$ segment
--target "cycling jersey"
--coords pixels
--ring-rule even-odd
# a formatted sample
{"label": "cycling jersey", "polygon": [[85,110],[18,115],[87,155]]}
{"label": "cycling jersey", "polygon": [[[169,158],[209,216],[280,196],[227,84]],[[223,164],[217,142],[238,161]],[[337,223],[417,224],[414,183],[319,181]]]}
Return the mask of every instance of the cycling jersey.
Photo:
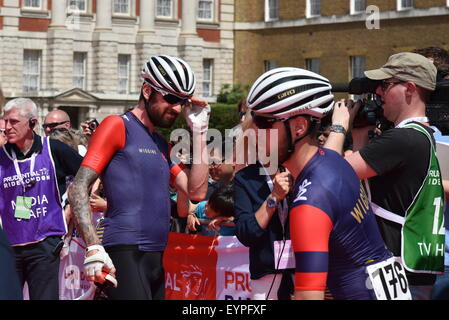
{"label": "cycling jersey", "polygon": [[327,285],[335,299],[376,299],[374,292],[371,288],[366,271],[367,266],[387,259],[392,255],[386,248],[378,229],[374,215],[359,180],[350,165],[339,155],[334,151],[320,148],[301,172],[295,182],[290,212],[290,232],[296,260],[295,283],[295,290],[313,290],[324,291]]}
{"label": "cycling jersey", "polygon": [[164,251],[168,237],[170,216],[169,183],[171,173],[173,179],[180,171],[179,167],[171,163],[169,155],[168,145],[164,138],[156,132],[152,133],[130,112],[120,116],[111,116],[106,118],[97,129],[89,146],[88,152],[82,164],[101,174],[105,195],[108,201],[108,208],[102,223],[104,229],[103,243],[104,247],[118,245],[138,245],[139,249],[145,251]]}

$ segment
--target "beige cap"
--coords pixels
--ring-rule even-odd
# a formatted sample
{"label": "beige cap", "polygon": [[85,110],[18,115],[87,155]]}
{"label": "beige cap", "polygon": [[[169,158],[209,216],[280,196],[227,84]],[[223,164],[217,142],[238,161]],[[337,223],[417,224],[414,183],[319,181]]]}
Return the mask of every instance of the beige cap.
{"label": "beige cap", "polygon": [[436,86],[436,80],[437,70],[433,63],[427,58],[419,54],[408,52],[403,52],[390,56],[386,64],[379,69],[365,71],[365,75],[370,79],[375,80],[384,80],[393,77],[403,81],[409,81],[415,83],[416,85],[429,90],[434,91]]}

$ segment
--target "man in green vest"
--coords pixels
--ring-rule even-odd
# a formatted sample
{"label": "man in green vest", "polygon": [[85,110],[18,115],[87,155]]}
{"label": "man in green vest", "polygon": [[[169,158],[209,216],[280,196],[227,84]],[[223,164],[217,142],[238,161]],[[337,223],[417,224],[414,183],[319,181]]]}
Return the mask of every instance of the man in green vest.
{"label": "man in green vest", "polygon": [[[361,179],[369,179],[368,188],[381,233],[386,244],[395,256],[401,257],[404,265],[408,271],[407,276],[413,299],[429,299],[436,275],[444,271],[444,249],[445,235],[443,211],[445,200],[441,174],[435,150],[435,144],[425,111],[425,106],[431,92],[435,90],[437,70],[431,61],[419,54],[404,52],[390,56],[386,64],[379,69],[366,71],[365,75],[370,79],[380,81],[375,93],[381,98],[383,112],[386,119],[394,123],[395,127],[384,132],[368,144],[367,128],[352,130],[355,146],[360,146],[358,150],[346,158]],[[334,125],[342,125],[346,130],[349,126],[349,117],[343,117],[340,111],[353,106],[353,101],[346,102],[342,100],[337,103],[335,109],[342,108],[336,112],[332,121]],[[345,136],[338,132],[331,132],[326,147],[342,146]]]}

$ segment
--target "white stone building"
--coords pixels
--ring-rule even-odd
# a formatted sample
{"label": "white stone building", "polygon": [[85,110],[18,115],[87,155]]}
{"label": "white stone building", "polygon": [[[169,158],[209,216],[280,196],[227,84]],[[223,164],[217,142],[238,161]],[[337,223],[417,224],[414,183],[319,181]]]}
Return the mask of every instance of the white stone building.
{"label": "white stone building", "polygon": [[68,112],[71,117],[73,126],[77,127],[84,119],[95,118],[101,120],[108,115],[121,113],[138,101],[142,80],[139,76],[142,65],[151,55],[166,54],[181,57],[191,65],[197,77],[197,88],[195,94],[213,102],[222,84],[233,82],[233,38],[234,0],[0,0],[0,85],[6,98],[21,97],[31,97],[39,106],[40,123],[48,112],[58,107]]}

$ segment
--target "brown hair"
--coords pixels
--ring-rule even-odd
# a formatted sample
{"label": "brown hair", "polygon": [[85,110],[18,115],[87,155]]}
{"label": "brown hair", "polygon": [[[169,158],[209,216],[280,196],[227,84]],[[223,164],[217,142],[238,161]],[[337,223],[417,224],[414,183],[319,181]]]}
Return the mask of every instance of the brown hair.
{"label": "brown hair", "polygon": [[62,142],[68,145],[73,149],[78,152],[78,146],[80,143],[78,135],[73,131],[75,130],[57,130],[57,129],[51,131],[50,138],[61,141]]}

